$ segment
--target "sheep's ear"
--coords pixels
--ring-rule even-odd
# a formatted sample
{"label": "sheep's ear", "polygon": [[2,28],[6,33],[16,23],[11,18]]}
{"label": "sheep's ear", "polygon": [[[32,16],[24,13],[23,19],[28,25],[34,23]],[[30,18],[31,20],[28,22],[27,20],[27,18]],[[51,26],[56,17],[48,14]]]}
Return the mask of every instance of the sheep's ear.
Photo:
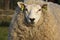
{"label": "sheep's ear", "polygon": [[22,11],[25,9],[25,4],[22,2],[17,2],[18,5]]}
{"label": "sheep's ear", "polygon": [[42,7],[43,9],[47,10],[47,4],[43,4]]}

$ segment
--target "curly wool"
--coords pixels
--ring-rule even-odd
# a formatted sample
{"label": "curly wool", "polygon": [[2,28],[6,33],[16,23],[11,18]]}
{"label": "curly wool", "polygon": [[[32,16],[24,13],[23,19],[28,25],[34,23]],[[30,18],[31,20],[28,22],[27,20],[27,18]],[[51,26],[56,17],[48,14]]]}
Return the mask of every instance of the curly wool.
{"label": "curly wool", "polygon": [[13,25],[10,26],[9,31],[9,38],[7,39],[12,40],[59,40],[60,38],[59,39],[60,36],[58,36],[59,34],[58,28],[59,26],[57,24],[57,19],[56,21],[54,14],[53,16],[52,12],[49,12],[49,9],[46,13],[45,9],[42,13],[42,16],[38,23],[34,26],[31,26],[25,23],[27,22],[23,20],[25,20],[24,13],[19,12],[21,13],[18,15],[17,16],[17,20],[16,18],[13,24]]}

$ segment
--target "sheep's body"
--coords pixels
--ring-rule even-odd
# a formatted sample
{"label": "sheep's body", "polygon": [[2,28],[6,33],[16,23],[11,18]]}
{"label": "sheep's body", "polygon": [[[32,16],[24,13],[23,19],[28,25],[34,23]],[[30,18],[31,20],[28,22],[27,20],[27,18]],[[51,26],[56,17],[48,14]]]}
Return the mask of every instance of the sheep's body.
{"label": "sheep's body", "polygon": [[[56,11],[57,14],[55,15],[54,16],[55,12],[53,13],[54,12],[49,12],[52,10],[48,8],[48,11],[47,12],[43,11],[41,19],[43,20],[39,20],[41,21],[37,23],[41,25],[38,25],[32,26],[25,24],[24,19],[24,14],[20,12],[19,16],[18,14],[17,17],[17,18],[14,22],[12,26],[12,23],[10,27],[9,30],[10,28],[9,33],[9,40],[60,40],[60,33],[59,35],[60,31],[59,32],[60,26],[59,27],[60,22],[60,18],[59,20],[60,14],[58,13],[60,13],[59,9],[56,9],[57,13]],[[54,9],[54,8],[53,7],[53,9]],[[58,10],[59,11],[57,11],[57,10]],[[58,15],[58,16],[57,17],[57,15]],[[58,18],[58,19],[57,20],[57,18]]]}

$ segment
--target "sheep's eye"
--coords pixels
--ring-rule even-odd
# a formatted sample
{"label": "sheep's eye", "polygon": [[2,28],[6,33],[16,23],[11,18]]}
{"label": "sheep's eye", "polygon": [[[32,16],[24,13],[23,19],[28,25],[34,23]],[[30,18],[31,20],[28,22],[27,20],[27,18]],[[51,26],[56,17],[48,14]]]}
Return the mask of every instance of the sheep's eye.
{"label": "sheep's eye", "polygon": [[41,9],[37,10],[40,11],[41,11]]}
{"label": "sheep's eye", "polygon": [[41,10],[40,8],[37,12],[41,11]]}
{"label": "sheep's eye", "polygon": [[25,9],[25,11],[28,11],[28,9]]}

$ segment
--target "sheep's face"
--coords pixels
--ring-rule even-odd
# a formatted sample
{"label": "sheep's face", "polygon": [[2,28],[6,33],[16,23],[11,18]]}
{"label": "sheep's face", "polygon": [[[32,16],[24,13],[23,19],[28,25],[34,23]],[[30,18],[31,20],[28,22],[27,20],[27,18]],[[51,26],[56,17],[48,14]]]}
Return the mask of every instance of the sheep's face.
{"label": "sheep's face", "polygon": [[[42,7],[40,5],[32,4],[31,5],[25,4],[20,3],[22,2],[19,3],[18,1],[18,4],[21,9],[21,10],[25,12],[25,17],[28,23],[32,24],[36,24],[40,19],[42,14],[42,9],[41,11]],[[21,5],[22,5],[22,6],[21,7]],[[24,5],[24,6],[23,7],[23,5]]]}
{"label": "sheep's face", "polygon": [[31,5],[27,5],[26,8],[25,13],[27,14],[25,16],[28,22],[28,23],[35,24],[38,22],[41,16],[42,10],[41,11],[41,7],[42,6],[33,4]]}

